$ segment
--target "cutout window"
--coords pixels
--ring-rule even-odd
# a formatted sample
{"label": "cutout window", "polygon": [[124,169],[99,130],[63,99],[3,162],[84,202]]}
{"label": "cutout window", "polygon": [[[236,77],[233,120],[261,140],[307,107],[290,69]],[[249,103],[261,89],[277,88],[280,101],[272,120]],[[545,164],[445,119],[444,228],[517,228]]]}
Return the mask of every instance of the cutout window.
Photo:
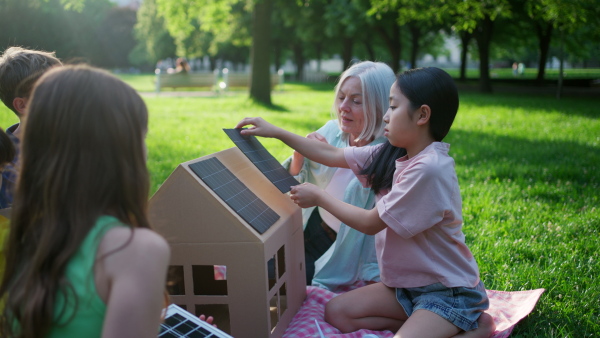
{"label": "cutout window", "polygon": [[224,296],[228,295],[226,275],[226,266],[200,265],[193,265],[192,268],[193,285],[194,295]]}
{"label": "cutout window", "polygon": [[185,295],[185,291],[184,274],[183,266],[178,265],[176,266],[169,266],[167,277],[167,290],[170,295]]}

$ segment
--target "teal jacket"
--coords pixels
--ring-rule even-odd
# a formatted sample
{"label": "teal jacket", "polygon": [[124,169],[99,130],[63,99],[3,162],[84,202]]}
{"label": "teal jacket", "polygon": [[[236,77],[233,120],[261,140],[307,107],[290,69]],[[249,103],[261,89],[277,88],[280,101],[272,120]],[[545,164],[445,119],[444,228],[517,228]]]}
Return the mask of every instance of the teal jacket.
{"label": "teal jacket", "polygon": [[[360,232],[342,223],[335,242],[324,255],[315,262],[315,273],[312,284],[329,290],[334,291],[341,286],[350,285],[360,280],[369,281],[380,281],[380,274],[375,251],[375,237]],[[305,158],[302,169],[296,177],[299,182],[308,182],[325,189],[338,168],[332,168],[316,163]],[[366,209],[372,209],[375,204],[375,197],[373,191],[369,188],[364,188],[357,178],[353,178],[346,188],[343,201],[350,204]],[[348,147],[348,139],[339,128],[336,120],[332,120],[316,131],[325,137],[328,143],[339,148]],[[302,209],[304,228],[314,208]],[[385,141],[385,137],[380,137],[369,144],[369,146],[379,144]],[[291,162],[291,156],[282,164],[287,170]]]}

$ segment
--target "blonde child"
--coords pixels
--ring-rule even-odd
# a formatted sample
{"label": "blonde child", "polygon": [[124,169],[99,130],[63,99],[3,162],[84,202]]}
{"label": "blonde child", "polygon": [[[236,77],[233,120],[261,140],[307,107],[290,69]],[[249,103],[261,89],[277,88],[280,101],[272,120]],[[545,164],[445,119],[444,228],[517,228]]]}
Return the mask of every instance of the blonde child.
{"label": "blonde child", "polygon": [[15,154],[6,166],[3,166],[2,175],[2,182],[0,186],[0,209],[8,208],[12,205],[15,186],[17,181],[20,163],[20,142],[22,135],[21,121],[25,119],[26,107],[34,84],[47,70],[63,65],[53,52],[25,49],[17,46],[7,48],[0,57],[0,100],[11,110],[15,113],[20,122],[13,125],[6,129],[6,133],[15,147]]}
{"label": "blonde child", "polygon": [[[448,132],[458,109],[458,93],[452,78],[445,72],[437,68],[420,68],[400,73],[390,90],[390,106],[384,118],[385,125],[384,134],[389,141],[379,146],[336,148],[293,134],[270,124],[259,118],[245,118],[235,128],[251,125],[243,134],[277,138],[312,160],[330,166],[352,169],[365,186],[371,186],[377,194],[376,207],[370,210],[358,208],[329,197],[326,192],[313,185],[304,183],[291,189],[291,199],[301,207],[320,206],[351,227],[368,234],[376,234],[376,249],[381,272],[381,282],[363,287],[335,297],[326,306],[324,319],[344,333],[361,329],[397,331],[396,337],[450,337],[458,334],[475,337],[488,337],[494,328],[493,319],[487,314],[481,315],[488,307],[488,301],[475,259],[465,244],[462,228],[461,198],[453,160],[448,154],[449,144],[441,142]],[[394,159],[394,147],[405,148],[408,155]]]}
{"label": "blonde child", "polygon": [[24,124],[21,173],[15,196],[7,251],[6,270],[0,288],[0,296],[5,305],[0,317],[0,337],[157,337],[164,300],[166,274],[170,253],[168,245],[163,238],[151,230],[146,214],[149,184],[144,139],[147,131],[148,117],[146,106],[136,91],[115,77],[103,71],[85,66],[70,66],[50,70],[37,82],[27,108],[27,118]]}

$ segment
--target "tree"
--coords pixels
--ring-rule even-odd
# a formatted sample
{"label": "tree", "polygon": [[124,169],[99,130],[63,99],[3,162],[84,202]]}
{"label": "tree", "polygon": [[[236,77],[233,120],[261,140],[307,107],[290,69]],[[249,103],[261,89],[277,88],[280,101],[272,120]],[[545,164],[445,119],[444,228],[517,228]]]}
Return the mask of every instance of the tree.
{"label": "tree", "polygon": [[[184,42],[193,32],[198,30],[211,33],[213,38],[209,50],[211,54],[216,55],[220,44],[230,42],[237,46],[251,45],[251,58],[252,79],[250,87],[250,98],[262,103],[270,105],[270,78],[269,67],[264,64],[270,65],[270,29],[264,29],[270,27],[271,17],[271,0],[221,0],[217,1],[201,0],[178,1],[164,0],[157,0],[159,12],[165,18],[166,26],[178,45],[178,51],[184,52]],[[251,24],[247,21],[250,16]],[[259,33],[253,32],[258,29]]]}
{"label": "tree", "polygon": [[270,64],[270,40],[272,0],[259,0],[254,5],[252,25],[253,32],[252,33],[253,41],[251,49],[251,57],[250,57],[252,73],[250,91],[250,97],[263,104],[272,105],[271,101]]}
{"label": "tree", "polygon": [[[537,82],[541,84],[544,79],[546,63],[553,33],[557,32],[559,38],[562,46],[565,34],[572,34],[585,31],[589,32],[588,37],[598,36],[598,30],[600,30],[600,10],[597,1],[591,0],[527,0],[524,6],[526,12],[534,26],[539,42],[539,54]],[[562,70],[559,79],[559,84],[562,84]],[[560,96],[560,85],[558,97]]]}
{"label": "tree", "polygon": [[492,91],[489,69],[490,65],[490,48],[495,20],[500,17],[510,17],[511,13],[510,5],[507,0],[456,0],[453,2],[449,2],[445,9],[449,11],[453,26],[457,32],[466,31],[473,34],[478,46],[479,64],[480,76],[479,83],[481,91],[491,93]]}
{"label": "tree", "polygon": [[390,4],[386,1],[379,1],[371,0],[372,7],[368,12],[370,19],[375,21],[374,28],[382,39],[390,54],[391,59],[390,66],[396,74],[400,71],[400,64],[402,52],[402,42],[400,26],[400,11],[389,6]]}
{"label": "tree", "polygon": [[136,45],[136,41],[133,35],[133,29],[136,22],[136,13],[133,9],[125,7],[114,7],[109,9],[103,19],[96,28],[96,34],[98,38],[97,42],[104,47],[109,47],[102,49],[103,62],[96,64],[100,66],[125,68],[129,66],[129,61],[128,56]]}
{"label": "tree", "polygon": [[107,0],[72,2],[53,0],[0,0],[0,40],[1,48],[16,45],[42,50],[55,51],[58,57],[67,62],[82,61],[98,66],[107,67],[120,67],[127,66],[127,55],[134,45],[130,31],[136,18],[130,10],[124,9],[116,9],[114,4]]}
{"label": "tree", "polygon": [[176,48],[174,40],[169,33],[165,26],[164,20],[159,14],[157,8],[156,0],[144,0],[137,12],[137,22],[134,28],[134,34],[139,43],[136,47],[136,52],[143,56],[139,62],[147,62],[153,65],[158,61],[165,58],[175,56],[176,52]]}

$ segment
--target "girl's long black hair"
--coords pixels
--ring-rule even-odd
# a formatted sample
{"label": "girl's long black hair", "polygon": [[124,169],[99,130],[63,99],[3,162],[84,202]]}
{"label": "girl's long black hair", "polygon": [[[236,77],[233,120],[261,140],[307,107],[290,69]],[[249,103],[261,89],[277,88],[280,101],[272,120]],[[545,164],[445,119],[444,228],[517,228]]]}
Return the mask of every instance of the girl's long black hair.
{"label": "girl's long black hair", "polygon": [[[429,131],[434,140],[440,142],[447,134],[455,118],[459,104],[458,92],[455,83],[449,74],[439,68],[428,67],[408,70],[398,75],[396,82],[391,86],[397,86],[405,97],[410,101],[411,108],[415,110],[424,105],[428,105],[432,112],[429,123]],[[362,170],[361,174],[365,175],[368,183],[376,194],[392,187],[396,159],[407,155],[406,149],[393,146],[388,140],[372,157],[370,164]]]}
{"label": "girl's long black hair", "polygon": [[367,183],[376,194],[379,194],[382,190],[391,189],[393,181],[393,176],[395,169],[395,160],[408,154],[404,148],[396,147],[390,144],[388,139],[377,152],[373,153],[371,163],[360,172],[363,175],[367,176]]}

